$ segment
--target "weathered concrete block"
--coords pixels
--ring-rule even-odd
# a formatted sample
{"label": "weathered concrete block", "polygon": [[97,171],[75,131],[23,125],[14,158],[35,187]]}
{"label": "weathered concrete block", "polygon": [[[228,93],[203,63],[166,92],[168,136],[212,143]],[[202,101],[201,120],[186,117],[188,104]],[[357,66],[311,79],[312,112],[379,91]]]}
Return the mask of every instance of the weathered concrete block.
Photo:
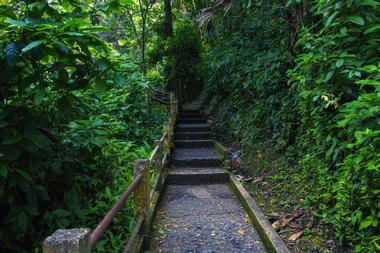
{"label": "weathered concrete block", "polygon": [[46,238],[43,244],[43,253],[90,253],[91,249],[90,244],[90,238],[91,230],[86,228],[75,228],[73,229],[60,229],[56,231],[50,236]]}

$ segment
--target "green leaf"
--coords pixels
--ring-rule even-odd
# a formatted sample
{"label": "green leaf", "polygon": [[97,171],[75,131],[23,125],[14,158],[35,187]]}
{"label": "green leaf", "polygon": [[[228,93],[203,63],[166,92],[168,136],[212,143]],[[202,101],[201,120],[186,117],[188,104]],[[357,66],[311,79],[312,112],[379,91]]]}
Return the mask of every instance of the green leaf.
{"label": "green leaf", "polygon": [[73,32],[68,32],[64,33],[64,34],[72,36],[76,37],[74,36],[79,36],[80,37],[85,35],[83,33]]}
{"label": "green leaf", "polygon": [[334,71],[331,71],[327,73],[325,77],[325,82],[327,82],[333,77],[334,73]]}
{"label": "green leaf", "polygon": [[26,180],[29,182],[33,182],[33,178],[32,177],[28,172],[18,169],[15,170],[15,171]]}
{"label": "green leaf", "polygon": [[339,59],[336,63],[337,68],[340,68],[344,63],[344,59]]}
{"label": "green leaf", "polygon": [[98,91],[103,92],[107,89],[107,85],[105,80],[103,79],[96,79],[95,82],[95,86]]}
{"label": "green leaf", "polygon": [[78,30],[83,31],[99,32],[109,32],[110,30],[109,28],[102,26],[90,26],[88,27],[82,27]]}
{"label": "green leaf", "polygon": [[79,126],[79,124],[73,121],[71,121],[68,125],[69,128],[74,129],[78,128]]}
{"label": "green leaf", "polygon": [[360,227],[359,229],[361,230],[366,228],[372,225],[373,220],[374,220],[373,216],[368,216],[367,218],[360,223]]}
{"label": "green leaf", "polygon": [[380,3],[374,0],[362,0],[358,2],[360,4],[358,5],[369,6],[376,6],[380,5]]}
{"label": "green leaf", "polygon": [[117,73],[115,76],[114,80],[116,85],[120,85],[121,86],[125,84],[125,80],[124,76],[120,73]]}
{"label": "green leaf", "polygon": [[70,212],[64,209],[57,209],[52,213],[58,217],[68,217],[70,214]]}
{"label": "green leaf", "polygon": [[372,26],[365,31],[364,34],[369,34],[377,31],[380,30],[380,25],[376,25]]}
{"label": "green leaf", "polygon": [[123,4],[130,5],[134,4],[134,1],[132,0],[120,0],[120,3]]}
{"label": "green leaf", "polygon": [[8,167],[3,164],[0,163],[0,177],[1,175],[4,179],[7,175],[8,173]]}
{"label": "green leaf", "polygon": [[30,43],[22,49],[22,53],[24,53],[40,45],[45,41],[43,40],[36,40],[38,41],[34,41]]}
{"label": "green leaf", "polygon": [[44,92],[43,90],[39,90],[35,93],[34,98],[34,104],[38,107],[40,106],[44,98]]}
{"label": "green leaf", "polygon": [[22,231],[25,231],[27,227],[28,220],[26,214],[23,212],[21,212],[17,217],[17,223],[19,227]]}
{"label": "green leaf", "polygon": [[106,187],[105,190],[107,197],[111,199],[112,198],[112,194],[110,188],[108,187]]}
{"label": "green leaf", "polygon": [[35,145],[40,148],[44,148],[48,147],[51,143],[50,139],[49,139],[40,133],[38,132],[29,132],[25,137],[29,140]]}
{"label": "green leaf", "polygon": [[13,20],[9,19],[5,21],[10,24],[10,27],[25,27],[27,26],[25,22],[20,20]]}
{"label": "green leaf", "polygon": [[369,85],[373,86],[377,87],[375,86],[380,86],[380,82],[375,80],[369,79],[363,79],[365,80],[360,80],[356,82],[357,84],[364,85]]}
{"label": "green leaf", "polygon": [[23,137],[21,135],[17,135],[9,134],[4,137],[3,142],[2,144],[7,145],[15,144],[16,143],[22,140]]}
{"label": "green leaf", "polygon": [[107,143],[107,139],[105,138],[96,137],[94,138],[93,138],[89,141],[93,144],[99,147],[100,147]]}
{"label": "green leaf", "polygon": [[325,28],[326,27],[330,26],[332,22],[338,13],[338,11],[335,11],[327,20],[325,24]]}
{"label": "green leaf", "polygon": [[364,25],[365,22],[363,18],[358,16],[350,16],[346,19],[349,21],[356,24],[360,25]]}

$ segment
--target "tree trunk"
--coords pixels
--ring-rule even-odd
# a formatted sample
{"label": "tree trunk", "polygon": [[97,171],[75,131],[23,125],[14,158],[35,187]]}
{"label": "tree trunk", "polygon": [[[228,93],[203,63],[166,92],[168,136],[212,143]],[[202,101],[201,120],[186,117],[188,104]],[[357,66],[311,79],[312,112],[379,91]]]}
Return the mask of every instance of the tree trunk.
{"label": "tree trunk", "polygon": [[166,39],[173,35],[173,18],[172,11],[171,0],[164,0],[164,7],[165,23],[164,34],[164,38]]}

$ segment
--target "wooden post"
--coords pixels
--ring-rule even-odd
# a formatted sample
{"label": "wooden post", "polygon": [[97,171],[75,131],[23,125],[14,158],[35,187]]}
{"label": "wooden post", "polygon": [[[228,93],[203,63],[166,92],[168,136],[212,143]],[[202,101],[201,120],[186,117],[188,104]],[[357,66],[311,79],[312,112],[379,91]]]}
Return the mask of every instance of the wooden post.
{"label": "wooden post", "polygon": [[163,183],[163,178],[162,173],[163,173],[162,169],[163,167],[162,163],[163,155],[163,142],[160,140],[156,140],[155,142],[155,146],[159,148],[155,158],[154,163],[156,173],[156,177],[158,177],[157,182],[158,183],[156,187],[158,187],[155,189],[159,192],[161,192],[162,187]]}
{"label": "wooden post", "polygon": [[91,230],[84,228],[77,228],[73,229],[61,229],[56,231],[50,236],[45,239],[43,243],[43,253],[90,253],[91,250],[90,241]]}
{"label": "wooden post", "polygon": [[143,159],[145,160],[136,160],[134,167],[134,177],[142,173],[143,177],[135,191],[135,217],[143,217],[143,224],[142,233],[147,235],[149,231],[149,226],[147,222],[150,212],[150,181],[150,171],[149,160]]}
{"label": "wooden post", "polygon": [[157,174],[157,175],[161,173],[162,167],[162,151],[163,145],[162,141],[158,140],[156,140],[154,144],[154,146],[159,147],[154,163],[155,163],[155,170]]}
{"label": "wooden post", "polygon": [[179,107],[178,103],[178,99],[176,99],[175,102],[175,116],[177,116],[178,112],[178,105]]}
{"label": "wooden post", "polygon": [[172,118],[175,112],[175,99],[174,92],[170,92],[170,114]]}
{"label": "wooden post", "polygon": [[170,122],[165,122],[164,125],[164,133],[167,133],[167,138],[168,139],[164,140],[164,152],[169,155],[170,155],[171,141],[172,135],[171,137],[171,132],[170,130],[171,126]]}

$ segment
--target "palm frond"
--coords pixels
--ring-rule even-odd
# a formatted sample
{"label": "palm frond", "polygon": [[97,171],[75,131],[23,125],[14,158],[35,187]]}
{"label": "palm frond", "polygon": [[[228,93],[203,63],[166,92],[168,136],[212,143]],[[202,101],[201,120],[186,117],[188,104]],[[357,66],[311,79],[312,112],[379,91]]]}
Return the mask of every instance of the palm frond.
{"label": "palm frond", "polygon": [[200,11],[200,13],[197,18],[198,25],[201,27],[207,27],[210,21],[214,18],[215,14],[220,13],[218,12],[224,11],[224,15],[228,13],[228,11],[232,8],[234,1],[235,0],[213,0],[208,7],[205,8]]}

